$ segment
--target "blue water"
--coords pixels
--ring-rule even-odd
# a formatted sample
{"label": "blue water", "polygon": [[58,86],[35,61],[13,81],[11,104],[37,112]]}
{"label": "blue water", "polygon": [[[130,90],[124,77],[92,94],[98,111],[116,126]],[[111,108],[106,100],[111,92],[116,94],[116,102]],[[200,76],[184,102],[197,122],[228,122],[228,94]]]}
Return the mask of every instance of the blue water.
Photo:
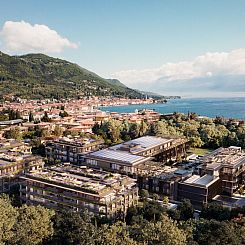
{"label": "blue water", "polygon": [[170,100],[165,104],[160,104],[138,105],[119,106],[105,107],[99,108],[104,111],[115,112],[133,112],[137,109],[139,110],[144,108],[149,109],[154,109],[158,112],[163,114],[166,113],[180,112],[182,113],[195,112],[200,115],[203,116],[213,117],[218,116],[222,116],[226,118],[232,118],[241,119],[245,120],[245,97],[239,97],[234,98],[190,98],[176,99]]}

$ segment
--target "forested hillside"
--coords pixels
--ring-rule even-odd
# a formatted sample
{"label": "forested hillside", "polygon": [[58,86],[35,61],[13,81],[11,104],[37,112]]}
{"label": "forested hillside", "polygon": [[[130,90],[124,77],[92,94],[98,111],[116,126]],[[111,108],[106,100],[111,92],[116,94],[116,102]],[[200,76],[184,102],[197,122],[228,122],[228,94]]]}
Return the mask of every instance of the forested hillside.
{"label": "forested hillside", "polygon": [[115,83],[110,80],[105,79],[92,72],[85,69],[73,63],[63,60],[55,58],[42,54],[31,54],[20,56],[10,56],[1,52],[0,53],[0,97],[2,98],[6,96],[15,96],[30,99],[55,98],[65,98],[70,97],[77,98],[81,96],[92,95],[106,96],[111,95],[117,97],[139,98],[143,95],[139,92],[122,85],[119,81]]}

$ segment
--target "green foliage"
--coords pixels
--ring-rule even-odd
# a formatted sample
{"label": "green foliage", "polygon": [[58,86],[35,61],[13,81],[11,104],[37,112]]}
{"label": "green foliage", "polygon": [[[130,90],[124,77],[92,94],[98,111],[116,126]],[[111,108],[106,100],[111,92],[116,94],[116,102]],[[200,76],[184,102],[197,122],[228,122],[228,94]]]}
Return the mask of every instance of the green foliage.
{"label": "green foliage", "polygon": [[0,121],[13,120],[17,119],[21,119],[21,116],[19,111],[18,110],[16,111],[12,109],[8,108],[9,109],[4,109],[0,111]]}
{"label": "green foliage", "polygon": [[119,222],[116,223],[110,226],[108,225],[102,225],[102,226],[98,231],[95,238],[95,244],[98,245],[137,245],[137,242],[132,238],[130,238],[129,230],[129,226],[128,228],[125,223]]}
{"label": "green foliage", "polygon": [[128,97],[137,98],[142,97],[142,94],[134,90],[107,80],[77,65],[61,59],[54,58],[41,54],[31,54],[20,56],[11,56],[1,53],[0,58],[0,99],[7,95],[8,97],[15,96],[30,99],[34,99],[53,98],[57,99],[70,97],[77,98],[81,96],[95,95],[100,96],[109,96]]}
{"label": "green foliage", "polygon": [[56,125],[54,129],[53,134],[58,137],[62,136],[63,134],[63,130],[60,126]]}
{"label": "green foliage", "polygon": [[194,213],[194,209],[189,199],[183,199],[181,203],[179,204],[177,209],[179,210],[180,214],[180,219],[183,220],[187,220],[193,218]]}
{"label": "green foliage", "polygon": [[[239,245],[244,244],[245,234],[244,226],[238,222],[202,219],[198,220],[190,219],[186,221],[179,221],[179,218],[173,219],[169,217],[170,211],[165,209],[155,201],[145,201],[142,206],[128,208],[126,223],[119,221],[113,224],[109,220],[91,216],[86,210],[82,212],[66,211],[56,213],[53,211],[40,206],[27,206],[13,207],[8,196],[4,195],[0,197],[0,244],[19,245],[19,244],[28,245],[36,244],[55,245],[156,245],[180,245],[184,244],[201,245],[228,245]],[[183,212],[189,214],[189,206],[188,201],[184,201],[183,205],[179,210],[174,210],[183,216]],[[243,213],[245,209],[238,209],[230,217],[235,216],[236,218],[239,212]]]}
{"label": "green foliage", "polygon": [[14,234],[13,228],[16,222],[18,213],[17,212],[17,211],[11,204],[9,197],[4,195],[0,197],[0,244],[4,244],[8,241],[13,238]]}
{"label": "green foliage", "polygon": [[200,245],[240,245],[244,244],[242,238],[242,231],[241,227],[238,226],[232,222],[224,221],[220,222],[215,220],[205,220],[201,219],[197,224],[194,230],[194,232],[193,236],[195,241]]}
{"label": "green foliage", "polygon": [[65,111],[62,112],[61,113],[60,111],[59,116],[63,118],[69,116],[69,114]]}
{"label": "green foliage", "polygon": [[13,139],[20,140],[22,137],[19,127],[13,127],[15,128],[10,128],[10,130],[9,130],[4,133],[4,137],[8,139]]}
{"label": "green foliage", "polygon": [[215,203],[211,203],[209,204],[208,204],[203,207],[201,212],[200,215],[201,218],[210,219],[215,219],[219,221],[228,220],[230,219],[231,213],[229,209],[230,208],[223,207],[222,205]]}
{"label": "green foliage", "polygon": [[7,196],[1,196],[0,199],[0,244],[7,244],[14,245],[21,244],[26,245],[39,244],[46,239],[52,236],[53,232],[53,226],[51,220],[52,216],[54,215],[54,211],[52,211],[40,206],[28,206],[24,205],[19,208],[13,207],[10,200]]}
{"label": "green foliage", "polygon": [[149,222],[139,223],[132,226],[132,232],[135,238],[135,240],[139,242],[139,244],[160,245],[164,244],[165,245],[182,245],[186,244],[186,235],[183,230],[182,230],[177,227],[177,223],[168,218],[166,215],[163,215],[159,221],[155,222]]}
{"label": "green foliage", "polygon": [[59,213],[56,213],[56,215],[54,218],[54,234],[52,239],[51,244],[68,245],[88,245],[93,244],[96,228],[91,222],[89,215],[85,211],[83,214],[72,212],[63,212]]}
{"label": "green foliage", "polygon": [[139,192],[139,194],[142,199],[146,199],[149,198],[149,194],[148,190],[144,189],[141,189]]}
{"label": "green foliage", "polygon": [[45,111],[44,115],[41,119],[41,121],[46,122],[51,122],[51,118],[49,118],[48,113]]}
{"label": "green foliage", "polygon": [[39,244],[44,240],[50,237],[53,233],[53,226],[51,220],[52,216],[53,216],[55,212],[40,206],[28,206],[24,205],[18,209],[18,215],[17,220],[13,228],[15,235],[12,239],[11,243],[14,244],[32,245]]}

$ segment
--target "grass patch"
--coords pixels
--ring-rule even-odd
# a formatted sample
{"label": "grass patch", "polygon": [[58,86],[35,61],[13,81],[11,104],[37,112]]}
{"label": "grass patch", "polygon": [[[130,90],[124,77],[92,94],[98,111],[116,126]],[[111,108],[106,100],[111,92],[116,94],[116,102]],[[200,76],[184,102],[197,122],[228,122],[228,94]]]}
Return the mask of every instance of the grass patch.
{"label": "grass patch", "polygon": [[190,148],[187,153],[189,154],[187,155],[196,154],[202,156],[207,154],[211,152],[212,150],[213,152],[213,149],[205,148]]}

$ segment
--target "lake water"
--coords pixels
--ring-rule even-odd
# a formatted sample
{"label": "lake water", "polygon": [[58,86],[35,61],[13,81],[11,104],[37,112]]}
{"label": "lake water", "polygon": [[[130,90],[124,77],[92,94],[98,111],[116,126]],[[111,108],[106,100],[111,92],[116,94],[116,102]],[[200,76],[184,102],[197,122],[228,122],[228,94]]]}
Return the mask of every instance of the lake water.
{"label": "lake water", "polygon": [[195,112],[200,115],[203,116],[213,117],[218,116],[222,116],[226,118],[232,118],[241,119],[245,120],[245,97],[234,98],[190,98],[176,99],[170,100],[165,104],[136,105],[120,106],[103,107],[99,108],[104,111],[115,112],[133,112],[137,109],[139,110],[144,108],[149,109],[154,109],[158,112],[163,114],[166,113],[180,112],[182,113]]}

